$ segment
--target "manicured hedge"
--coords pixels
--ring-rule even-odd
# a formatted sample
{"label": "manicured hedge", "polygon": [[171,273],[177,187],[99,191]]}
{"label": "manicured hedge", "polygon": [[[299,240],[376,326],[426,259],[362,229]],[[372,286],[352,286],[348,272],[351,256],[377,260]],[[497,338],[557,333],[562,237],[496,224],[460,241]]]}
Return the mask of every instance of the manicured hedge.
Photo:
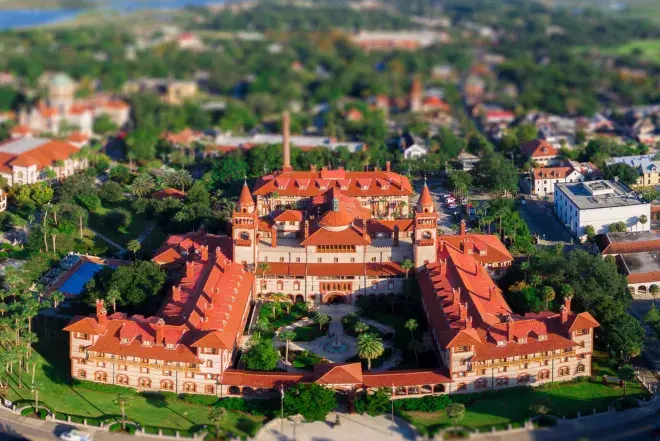
{"label": "manicured hedge", "polygon": [[104,384],[83,380],[76,379],[72,379],[72,386],[88,390],[113,394],[124,393],[134,395],[138,395],[138,392],[134,389],[127,387],[120,386],[116,385]]}
{"label": "manicured hedge", "polygon": [[248,413],[254,415],[263,415],[272,417],[279,408],[279,399],[273,399],[245,400],[241,398],[230,397],[226,398],[222,398],[215,403],[215,406],[222,407],[230,411],[239,411]]}
{"label": "manicured hedge", "polygon": [[195,394],[184,394],[179,394],[179,399],[187,403],[205,406],[211,406],[215,404],[218,400],[218,398],[214,396],[203,395]]}
{"label": "manicured hedge", "polygon": [[436,395],[434,396],[426,396],[419,398],[412,398],[398,399],[394,401],[394,407],[396,412],[408,411],[435,412],[444,410],[448,405],[452,403],[452,399],[447,395]]}

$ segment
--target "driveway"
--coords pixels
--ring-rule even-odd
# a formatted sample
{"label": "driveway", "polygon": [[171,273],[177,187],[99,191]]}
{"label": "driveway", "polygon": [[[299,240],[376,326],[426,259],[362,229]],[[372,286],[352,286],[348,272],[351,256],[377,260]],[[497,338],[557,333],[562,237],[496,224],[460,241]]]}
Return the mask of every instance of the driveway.
{"label": "driveway", "polygon": [[[395,425],[391,423],[389,416],[370,417],[357,414],[353,415],[330,413],[324,422],[304,423],[295,423],[287,419],[282,426],[280,419],[276,419],[271,422],[258,433],[255,439],[257,441],[366,441],[376,440],[401,441],[418,439],[414,428],[399,418],[395,418]],[[336,415],[339,415],[340,424],[336,426]]]}

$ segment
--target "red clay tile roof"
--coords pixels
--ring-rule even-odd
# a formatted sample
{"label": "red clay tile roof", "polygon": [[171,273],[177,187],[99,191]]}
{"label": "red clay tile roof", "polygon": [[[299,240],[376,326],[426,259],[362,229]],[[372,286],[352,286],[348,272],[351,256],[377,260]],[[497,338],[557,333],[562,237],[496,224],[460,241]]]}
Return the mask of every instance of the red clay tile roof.
{"label": "red clay tile roof", "polygon": [[274,221],[279,222],[302,222],[303,218],[303,213],[299,210],[286,210],[274,218]]}
{"label": "red clay tile roof", "polygon": [[398,226],[400,232],[412,231],[413,227],[413,219],[395,220],[369,219],[367,222],[367,229],[369,233],[393,233],[396,226]]}
{"label": "red clay tile roof", "polygon": [[434,203],[427,185],[425,184],[420,195],[420,197],[417,204],[423,207],[432,207]]}
{"label": "red clay tile roof", "polygon": [[67,141],[78,143],[82,143],[85,142],[89,140],[89,136],[86,135],[78,131],[71,133],[67,138],[66,137]]}
{"label": "red clay tile roof", "polygon": [[254,200],[253,199],[250,193],[250,191],[247,185],[247,183],[245,183],[243,187],[240,195],[238,201],[238,205],[246,207],[255,206]]}
{"label": "red clay tile roof", "polygon": [[439,244],[440,252],[446,248],[451,248],[461,253],[465,250],[472,251],[472,255],[475,260],[483,264],[491,264],[498,263],[501,265],[507,265],[513,262],[513,258],[502,242],[495,235],[473,234],[469,234],[463,235],[446,235],[440,237]]}
{"label": "red clay tile roof", "polygon": [[28,135],[33,133],[33,131],[26,125],[17,125],[11,129],[11,135],[16,136]]}
{"label": "red clay tile roof", "polygon": [[563,179],[572,173],[574,169],[571,167],[546,167],[544,168],[536,168],[533,170],[534,178],[537,179]]}
{"label": "red clay tile roof", "polygon": [[448,377],[446,373],[439,370],[405,370],[374,373],[367,372],[363,373],[363,383],[364,387],[382,387],[391,388],[391,386],[411,386],[432,385],[446,383],[453,381]]}
{"label": "red clay tile roof", "polygon": [[303,373],[271,372],[263,372],[247,371],[231,369],[227,369],[224,373],[221,380],[222,384],[232,386],[245,386],[255,388],[271,389],[273,388],[277,389],[281,386],[287,387],[304,380],[311,381],[311,374]]}
{"label": "red clay tile roof", "polygon": [[572,332],[579,329],[588,329],[597,327],[601,326],[589,312],[583,312],[573,316],[571,321],[569,318],[570,327],[569,325],[569,331]]}
{"label": "red clay tile roof", "polygon": [[[353,172],[340,169],[338,170],[304,171],[279,171],[260,178],[257,182],[253,193],[257,196],[262,196],[277,192],[283,196],[313,197],[325,193],[329,187],[338,187],[348,196],[355,197],[398,196],[412,195],[413,191],[409,181],[405,176],[392,172],[383,171]],[[365,186],[367,182],[378,178],[392,183],[387,189],[374,185]],[[310,179],[310,184],[304,188],[300,188],[295,182],[302,179]]]}
{"label": "red clay tile roof", "polygon": [[321,384],[333,385],[342,384],[362,384],[363,378],[361,363],[357,362],[356,363],[340,364],[335,364],[325,363],[314,365],[314,375],[316,378],[315,382]]}
{"label": "red clay tile roof", "polygon": [[[73,154],[80,150],[68,142],[56,140],[44,140],[43,144],[38,145],[38,146],[19,155],[4,153],[0,158],[5,168],[10,168],[15,166],[26,167],[36,165],[38,170],[52,166],[56,161],[68,159]],[[0,147],[5,147],[21,140],[8,140],[7,142],[0,144]]]}
{"label": "red clay tile roof", "polygon": [[161,200],[166,198],[170,198],[182,200],[186,198],[186,193],[180,190],[172,188],[165,188],[155,192],[151,195],[153,199]]}
{"label": "red clay tile roof", "polygon": [[96,318],[90,317],[76,316],[64,329],[64,331],[71,332],[77,332],[89,334],[93,334],[97,335],[105,332],[105,328],[101,325],[99,323]]}
{"label": "red clay tile roof", "polygon": [[545,140],[537,139],[524,144],[520,147],[523,154],[527,157],[532,159],[542,157],[553,157],[558,155],[558,150],[551,145]]}
{"label": "red clay tile roof", "polygon": [[339,244],[346,245],[367,245],[371,243],[369,236],[365,237],[359,229],[352,225],[349,225],[346,229],[339,231],[331,231],[320,228],[313,233],[306,239],[301,242],[301,245],[305,246],[314,245],[335,245]]}

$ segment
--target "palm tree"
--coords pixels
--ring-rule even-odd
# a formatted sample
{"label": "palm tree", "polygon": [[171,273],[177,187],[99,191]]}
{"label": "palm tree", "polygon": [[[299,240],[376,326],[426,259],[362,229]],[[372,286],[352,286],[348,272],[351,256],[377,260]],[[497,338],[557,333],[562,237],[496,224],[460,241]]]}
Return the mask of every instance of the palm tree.
{"label": "palm tree", "polygon": [[550,286],[545,285],[542,289],[542,299],[544,300],[545,304],[545,309],[548,310],[549,304],[552,300],[554,300],[556,295],[554,289]]}
{"label": "palm tree", "polygon": [[[265,272],[270,270],[270,264],[269,266],[268,262],[260,262],[258,265],[258,270],[260,270],[262,275],[262,279],[264,278]],[[261,294],[263,297],[263,283],[261,283]]]}
{"label": "palm tree", "polygon": [[316,320],[319,325],[319,329],[322,330],[323,327],[330,322],[330,318],[327,314],[323,313],[318,313],[316,316]]}
{"label": "palm tree", "polygon": [[163,172],[162,177],[162,181],[164,185],[168,187],[172,187],[176,186],[176,171],[168,168]]}
{"label": "palm tree", "polygon": [[122,426],[123,430],[126,430],[126,421],[125,410],[132,404],[133,396],[126,393],[119,393],[113,403],[121,409],[122,415]]}
{"label": "palm tree", "polygon": [[281,313],[282,304],[286,302],[287,298],[286,297],[283,293],[273,293],[270,297],[273,302],[277,305],[277,310]]}
{"label": "palm tree", "polygon": [[113,313],[116,312],[116,302],[121,299],[121,294],[119,290],[115,289],[110,289],[107,294],[106,296],[106,300],[111,304],[113,309]]}
{"label": "palm tree", "polygon": [[228,412],[225,408],[218,406],[213,406],[209,408],[208,416],[211,421],[215,426],[216,430],[216,436],[219,436],[220,426],[225,420],[228,416]]}
{"label": "palm tree", "polygon": [[403,326],[411,332],[411,338],[414,338],[414,332],[418,327],[418,322],[414,319],[410,318],[412,319],[408,319]]}
{"label": "palm tree", "polygon": [[356,349],[359,357],[367,360],[368,370],[371,371],[371,361],[384,353],[384,347],[382,341],[382,339],[375,334],[371,333],[365,333],[360,335],[357,339]]}
{"label": "palm tree", "polygon": [[51,298],[53,302],[54,308],[57,309],[59,304],[60,303],[64,300],[64,296],[60,291],[56,291],[51,294]]}
{"label": "palm tree", "polygon": [[357,334],[361,334],[369,330],[369,326],[365,323],[361,321],[357,321],[354,326],[354,330],[356,333]]}
{"label": "palm tree", "polygon": [[175,172],[175,181],[176,185],[181,187],[181,191],[185,191],[185,187],[190,185],[193,181],[191,174],[186,169],[181,169]]}
{"label": "palm tree", "polygon": [[33,382],[31,386],[31,391],[35,396],[35,413],[38,418],[39,416],[39,393],[42,388],[41,384],[39,383],[35,383]]}
{"label": "palm tree", "polygon": [[154,180],[152,176],[146,173],[141,173],[135,178],[129,188],[132,194],[138,197],[143,197],[151,193],[155,186]]}
{"label": "palm tree", "polygon": [[658,285],[654,284],[652,284],[649,289],[649,291],[653,298],[653,303],[655,304],[656,297],[659,292],[660,294],[660,288]]}
{"label": "palm tree", "polygon": [[132,239],[134,240],[129,241],[127,245],[127,249],[132,252],[134,253],[134,259],[136,259],[136,254],[141,248],[141,244],[138,240]]}
{"label": "palm tree", "polygon": [[406,272],[406,278],[409,278],[409,271],[414,267],[414,263],[409,259],[405,259],[401,264],[401,266]]}
{"label": "palm tree", "polygon": [[297,334],[293,331],[289,330],[290,331],[284,331],[279,334],[279,339],[284,342],[285,342],[285,363],[289,363],[288,362],[289,342],[295,339],[296,335]]}
{"label": "palm tree", "polygon": [[408,342],[408,349],[412,351],[413,351],[414,354],[416,359],[417,365],[419,365],[418,353],[422,351],[423,350],[423,346],[421,342],[413,339]]}

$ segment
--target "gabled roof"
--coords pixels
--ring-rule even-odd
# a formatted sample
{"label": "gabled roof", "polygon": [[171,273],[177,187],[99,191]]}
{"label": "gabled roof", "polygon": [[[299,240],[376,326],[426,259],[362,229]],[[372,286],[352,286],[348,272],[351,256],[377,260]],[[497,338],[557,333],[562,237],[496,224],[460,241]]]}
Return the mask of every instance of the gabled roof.
{"label": "gabled roof", "polygon": [[529,158],[552,157],[556,156],[559,154],[558,150],[546,141],[541,139],[537,139],[521,145],[521,150],[524,155]]}
{"label": "gabled roof", "polygon": [[303,218],[303,213],[299,210],[285,210],[274,218],[274,221],[279,222],[302,222]]}
{"label": "gabled roof", "polygon": [[199,347],[216,348],[230,350],[233,348],[234,341],[230,338],[228,341],[228,335],[224,333],[216,331],[212,331],[206,333],[200,338],[190,345],[193,347]]}
{"label": "gabled roof", "polygon": [[182,200],[186,198],[186,193],[180,190],[168,187],[157,191],[152,194],[152,198],[159,200],[167,198],[170,198]]}
{"label": "gabled roof", "polygon": [[69,332],[76,332],[88,334],[92,334],[99,335],[105,332],[105,327],[100,324],[99,323],[96,318],[92,317],[77,316],[62,330]]}
{"label": "gabled roof", "polygon": [[368,245],[372,242],[367,234],[366,238],[357,227],[351,225],[340,231],[331,231],[320,228],[313,233],[306,239],[301,242],[301,246],[318,245]]}
{"label": "gabled roof", "polygon": [[316,378],[315,383],[320,384],[334,385],[341,384],[362,384],[363,378],[361,363],[357,362],[356,363],[338,364],[325,363],[314,365],[314,375]]}
{"label": "gabled roof", "polygon": [[579,329],[588,329],[595,328],[600,326],[593,316],[588,312],[584,312],[577,314],[573,315],[572,320],[569,321],[569,331],[572,332]]}

